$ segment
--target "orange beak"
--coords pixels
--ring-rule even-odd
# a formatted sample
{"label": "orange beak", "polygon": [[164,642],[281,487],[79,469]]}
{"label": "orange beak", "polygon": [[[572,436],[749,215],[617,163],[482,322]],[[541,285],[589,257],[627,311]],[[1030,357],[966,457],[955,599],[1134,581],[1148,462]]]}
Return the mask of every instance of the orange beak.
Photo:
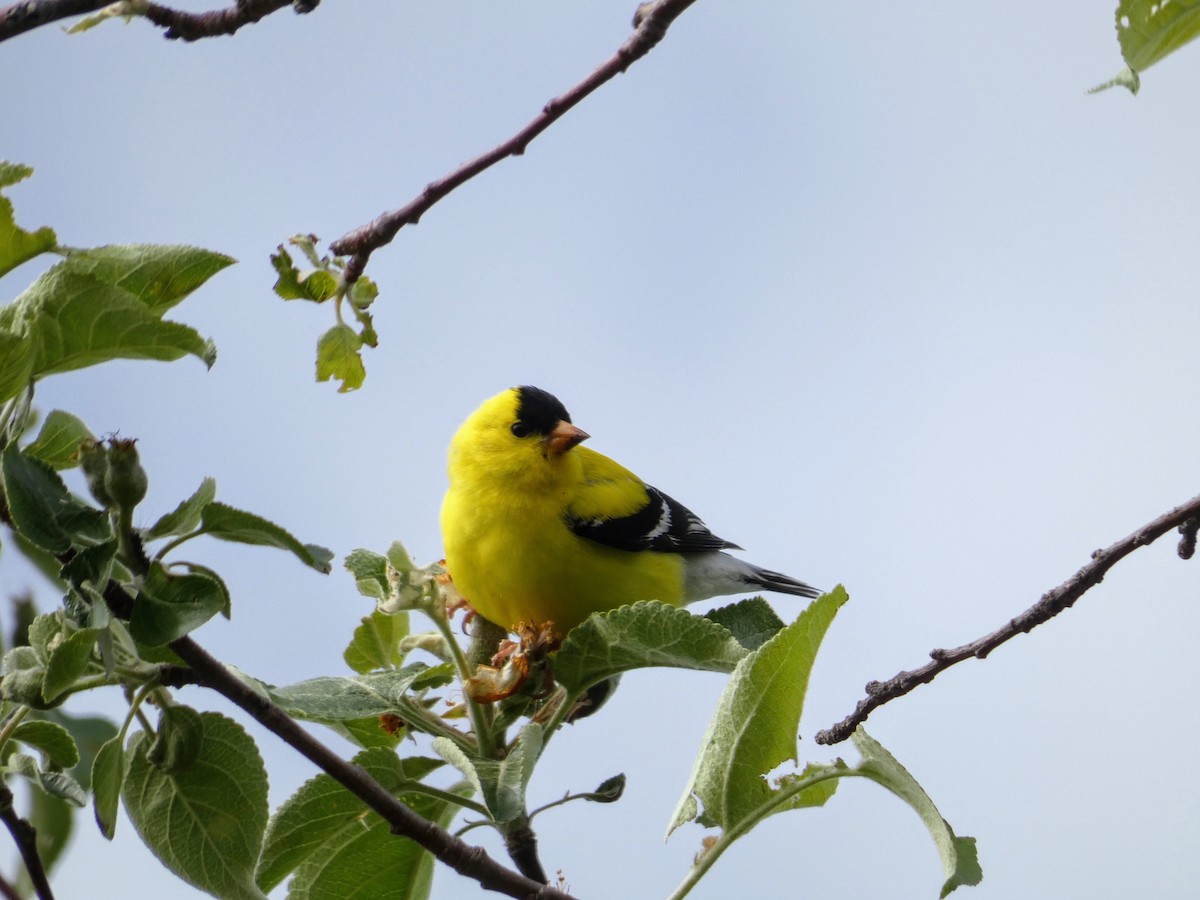
{"label": "orange beak", "polygon": [[549,454],[560,456],[579,444],[590,436],[587,432],[568,422],[560,420],[543,442]]}

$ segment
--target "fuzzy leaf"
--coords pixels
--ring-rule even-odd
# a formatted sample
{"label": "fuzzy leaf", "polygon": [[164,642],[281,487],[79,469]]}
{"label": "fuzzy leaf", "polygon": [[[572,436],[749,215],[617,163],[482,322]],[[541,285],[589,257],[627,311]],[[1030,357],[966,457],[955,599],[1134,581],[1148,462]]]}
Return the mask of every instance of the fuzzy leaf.
{"label": "fuzzy leaf", "polygon": [[280,526],[264,518],[213,500],[204,506],[201,513],[201,528],[204,533],[226,541],[273,547],[290,551],[308,566],[324,574],[331,572],[332,553],[326,549],[312,544],[303,544]]}
{"label": "fuzzy leaf", "polygon": [[881,745],[860,728],[851,737],[863,759],[857,767],[859,773],[883,786],[910,805],[924,822],[934,840],[947,877],[939,896],[943,898],[960,886],[979,884],[982,879],[982,871],[978,861],[975,838],[971,837],[958,837],[939,812],[931,799],[906,769]]}
{"label": "fuzzy leaf", "polygon": [[99,828],[105,839],[112,840],[115,834],[119,801],[125,775],[125,754],[121,735],[117,735],[104,744],[96,755],[91,770],[94,815]]}
{"label": "fuzzy leaf", "polygon": [[360,388],[365,380],[365,367],[359,354],[364,340],[348,325],[340,323],[331,328],[321,336],[318,342],[316,381],[322,382],[334,379],[342,382],[338,392],[346,392]]}
{"label": "fuzzy leaf", "polygon": [[764,777],[783,762],[796,758],[797,732],[810,672],[821,640],[837,611],[848,598],[840,587],[814,600],[799,618],[741,661],[726,687],[706,733],[690,780],[675,814],[671,829],[696,816],[694,795],[703,805],[702,824],[727,830],[751,816],[771,798],[772,789]]}
{"label": "fuzzy leaf", "polygon": [[[293,879],[289,897],[417,897],[426,895],[405,892],[415,872],[433,859],[416,845],[391,833],[368,836],[383,821],[357,798],[325,773],[310,779],[276,811],[271,820],[256,878],[261,889],[268,892],[300,867],[301,886]],[[407,805],[428,818],[438,818],[429,798],[403,792],[443,764],[440,760],[416,757],[402,759],[389,749],[370,749],[355,755],[353,762],[362,767],[390,793],[402,797]],[[319,894],[319,886],[328,886],[335,873],[350,868],[350,875],[340,887],[327,894]],[[358,858],[364,848],[363,841],[367,841],[371,854],[380,853],[382,857],[369,866]],[[444,826],[457,809],[452,806],[440,820]]]}
{"label": "fuzzy leaf", "polygon": [[48,414],[36,439],[25,448],[25,454],[40,459],[58,470],[71,468],[80,464],[76,453],[84,441],[95,441],[94,437],[82,420],[70,413],[59,410],[54,410]]}
{"label": "fuzzy leaf", "polygon": [[174,535],[182,535],[195,530],[200,526],[202,513],[206,506],[216,498],[216,480],[208,476],[202,482],[199,488],[187,499],[183,501],[171,512],[161,517],[146,533],[148,540]]}
{"label": "fuzzy leaf", "polygon": [[408,613],[385,614],[377,610],[370,615],[363,617],[343,655],[345,661],[352,670],[361,674],[381,669],[399,668],[403,661],[403,655],[399,649],[399,641],[409,633]]}
{"label": "fuzzy leaf", "polygon": [[35,545],[53,553],[63,553],[76,544],[88,546],[104,542],[111,537],[111,529],[106,516],[100,511],[87,506],[71,495],[59,476],[48,464],[25,454],[11,443],[3,452],[0,462],[10,512],[17,529]]}
{"label": "fuzzy leaf", "polygon": [[[56,247],[57,239],[53,229],[43,227],[31,233],[16,225],[12,203],[0,194],[0,277],[31,258]],[[0,188],[9,187],[29,177],[34,172],[31,167],[0,160]]]}
{"label": "fuzzy leaf", "polygon": [[63,800],[79,807],[86,805],[86,792],[72,776],[64,772],[43,769],[33,757],[22,753],[13,753],[8,757],[7,766],[10,770],[27,778],[50,796]]}
{"label": "fuzzy leaf", "polygon": [[707,612],[705,617],[727,628],[744,648],[748,650],[755,650],[786,626],[771,606],[761,597],[753,597]]}
{"label": "fuzzy leaf", "polygon": [[264,896],[254,882],[254,869],[259,856],[268,816],[266,771],[254,742],[237,723],[216,713],[202,713],[203,740],[196,760],[184,770],[169,775],[155,767],[147,756],[150,737],[138,732],[128,744],[129,765],[121,796],[130,819],[142,839],[162,863],[187,883],[224,900],[263,900]]}
{"label": "fuzzy leaf", "polygon": [[452,679],[453,667],[445,664],[431,667],[416,662],[399,670],[361,675],[353,678],[328,676],[315,678],[280,688],[265,686],[271,698],[291,716],[317,721],[346,721],[395,712],[399,701],[410,689],[444,685]]}
{"label": "fuzzy leaf", "polygon": [[46,663],[46,671],[43,683],[43,696],[48,702],[52,702],[72,686],[88,667],[100,630],[92,628],[78,629],[71,633],[51,650]]}
{"label": "fuzzy leaf", "polygon": [[72,252],[63,265],[66,269],[121,288],[136,297],[154,316],[159,317],[202,285],[215,274],[235,262],[231,257],[192,246],[180,245],[127,244],[105,246]]}
{"label": "fuzzy leaf", "polygon": [[730,672],[748,653],[726,628],[704,617],[656,601],[638,603],[607,612],[594,614],[570,631],[554,661],[555,676],[574,697],[594,684],[619,673],[642,667],[661,666],[723,672]]}
{"label": "fuzzy leaf", "polygon": [[508,823],[526,812],[525,794],[543,745],[543,733],[540,725],[531,722],[522,731],[505,757],[500,761],[469,756],[450,740],[441,737],[435,738],[432,745],[435,752],[461,772],[483,798],[488,810],[497,822]]}
{"label": "fuzzy leaf", "polygon": [[188,326],[160,319],[129,292],[91,276],[77,273],[61,263],[40,277],[11,304],[8,320],[10,329],[18,326],[27,329],[34,351],[32,377],[82,368],[117,358],[171,361],[191,353],[210,367],[217,357],[214,345]]}
{"label": "fuzzy leaf", "polygon": [[383,600],[387,598],[389,590],[387,571],[388,562],[385,556],[371,551],[359,548],[350,552],[345,559],[343,565],[355,578],[359,593],[377,600]]}
{"label": "fuzzy leaf", "polygon": [[154,564],[138,593],[129,625],[131,634],[138,641],[152,647],[165,645],[195,630],[225,608],[226,596],[221,585],[209,577],[199,574],[169,574],[161,564]]}
{"label": "fuzzy leaf", "polygon": [[44,754],[48,764],[61,769],[71,768],[79,762],[79,749],[69,731],[63,726],[53,722],[42,720],[27,720],[18,725],[13,734],[13,738],[25,744],[35,747]]}

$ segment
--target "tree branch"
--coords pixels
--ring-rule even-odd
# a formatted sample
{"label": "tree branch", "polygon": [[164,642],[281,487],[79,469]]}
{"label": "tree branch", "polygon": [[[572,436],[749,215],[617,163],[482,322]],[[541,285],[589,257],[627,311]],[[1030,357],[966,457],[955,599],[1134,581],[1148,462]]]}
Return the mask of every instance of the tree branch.
{"label": "tree branch", "polygon": [[[241,680],[188,636],[172,642],[169,646],[188,665],[200,684],[221,694],[352,792],[390,824],[393,833],[413,840],[461,875],[477,880],[485,889],[528,900],[573,900],[568,894],[520,875],[497,862],[481,848],[472,846],[415,813],[388,792],[362,768],[346,761],[316,739],[277,706]],[[104,593],[105,600],[117,615],[127,617],[132,609],[134,600],[116,581],[109,581]]]}
{"label": "tree branch", "polygon": [[0,41],[10,38],[55,21],[95,11],[108,4],[108,0],[21,0],[0,9]]}
{"label": "tree branch", "polygon": [[1027,633],[1073,605],[1084,593],[1101,582],[1111,567],[1137,549],[1151,543],[1172,529],[1178,529],[1182,536],[1178,550],[1182,558],[1189,558],[1194,547],[1196,531],[1200,521],[1200,495],[1155,519],[1136,531],[1106,548],[1093,552],[1091,561],[1066,581],[1046,593],[1031,607],[995,631],[972,642],[950,650],[936,649],[930,652],[931,662],[913,670],[903,671],[885,682],[871,681],[865,687],[867,697],[859,701],[853,713],[832,727],[817,733],[815,739],[818,744],[834,744],[845,740],[866,720],[872,711],[930,681],[947,668],[969,658],[984,659],[994,649],[1021,633]]}
{"label": "tree branch", "polygon": [[416,225],[424,213],[452,191],[506,157],[522,155],[533,140],[589,95],[646,55],[661,41],[670,25],[696,0],[655,0],[639,7],[634,19],[634,32],[611,58],[574,87],[547,103],[539,115],[511,138],[440,179],[427,185],[423,192],[403,207],[383,214],[333,242],[330,247],[335,254],[352,256],[345,271],[347,281],[354,282],[362,273],[371,253],[392,241],[399,230],[406,225]]}
{"label": "tree branch", "polygon": [[268,15],[290,5],[300,14],[311,12],[318,4],[320,0],[237,0],[234,6],[202,13],[193,13],[176,10],[150,2],[142,14],[153,23],[166,29],[164,36],[168,39],[181,39],[189,42],[204,38],[231,35],[244,25],[256,23]]}
{"label": "tree branch", "polygon": [[[200,13],[185,12],[142,0],[130,0],[128,13],[132,15],[141,15],[165,30],[165,38],[192,41],[202,38],[234,34],[243,25],[256,23],[266,16],[286,6],[293,6],[297,13],[312,12],[320,0],[239,0],[231,7]],[[52,22],[96,11],[112,4],[112,0],[21,0],[0,9],[0,42]]]}
{"label": "tree branch", "polygon": [[0,896],[7,900],[24,900],[13,886],[4,878],[0,876]]}
{"label": "tree branch", "polygon": [[17,815],[14,806],[14,797],[7,784],[0,784],[0,819],[11,834],[30,877],[30,881],[39,900],[53,900],[53,895],[42,860],[37,847],[36,830],[30,822]]}

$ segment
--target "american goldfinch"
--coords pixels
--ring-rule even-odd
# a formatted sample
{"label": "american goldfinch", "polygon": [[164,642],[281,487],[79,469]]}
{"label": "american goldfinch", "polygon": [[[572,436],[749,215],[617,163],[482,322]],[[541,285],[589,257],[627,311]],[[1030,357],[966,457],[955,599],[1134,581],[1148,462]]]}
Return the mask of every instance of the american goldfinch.
{"label": "american goldfinch", "polygon": [[449,487],[440,513],[447,567],[458,591],[488,620],[511,629],[521,622],[552,623],[563,634],[592,614],[638,601],[655,599],[677,605],[715,596],[765,590],[813,598],[821,592],[793,578],[749,564],[721,551],[741,548],[713,534],[698,516],[609,458],[579,444],[590,436],[571,422],[570,414],[556,397],[536,387],[520,385],[486,400],[458,429],[449,448]]}

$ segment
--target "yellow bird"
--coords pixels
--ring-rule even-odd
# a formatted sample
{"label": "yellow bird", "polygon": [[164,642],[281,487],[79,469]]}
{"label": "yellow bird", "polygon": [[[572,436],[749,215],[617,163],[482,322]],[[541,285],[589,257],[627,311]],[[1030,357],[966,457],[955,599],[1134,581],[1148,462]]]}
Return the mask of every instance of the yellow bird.
{"label": "yellow bird", "polygon": [[593,613],[653,598],[676,606],[714,596],[766,590],[813,598],[821,592],[794,578],[750,564],[721,551],[741,548],[713,534],[698,516],[609,458],[579,444],[590,436],[572,423],[568,411],[556,397],[536,387],[520,385],[486,400],[458,429],[449,447],[449,487],[440,513],[447,567],[457,589],[484,618],[512,629],[520,622],[552,623],[563,634]]}

